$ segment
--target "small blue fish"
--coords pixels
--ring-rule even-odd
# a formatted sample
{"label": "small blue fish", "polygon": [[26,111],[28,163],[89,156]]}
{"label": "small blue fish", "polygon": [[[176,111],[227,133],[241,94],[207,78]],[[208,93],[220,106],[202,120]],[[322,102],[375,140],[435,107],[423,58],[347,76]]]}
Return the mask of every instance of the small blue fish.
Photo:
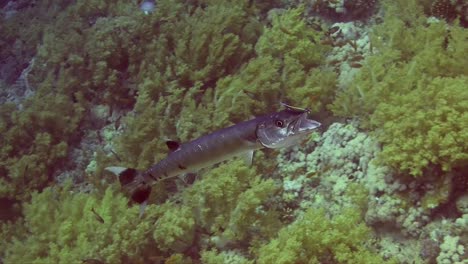
{"label": "small blue fish", "polygon": [[156,5],[155,1],[148,0],[144,0],[140,5],[140,10],[141,10],[147,15],[151,13],[155,10],[156,6]]}

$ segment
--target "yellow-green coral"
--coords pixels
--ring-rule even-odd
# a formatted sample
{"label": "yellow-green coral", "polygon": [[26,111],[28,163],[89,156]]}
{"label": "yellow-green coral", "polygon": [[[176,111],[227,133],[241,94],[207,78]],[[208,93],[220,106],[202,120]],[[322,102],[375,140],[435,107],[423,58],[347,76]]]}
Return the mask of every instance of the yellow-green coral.
{"label": "yellow-green coral", "polygon": [[203,251],[201,254],[201,263],[206,264],[217,264],[221,263],[226,264],[252,264],[255,262],[240,255],[236,254],[236,252],[223,252],[221,253],[214,250],[212,251]]}
{"label": "yellow-green coral", "polygon": [[81,103],[73,101],[65,96],[59,95],[50,95],[51,89],[48,85],[43,84],[32,98],[25,101],[23,110],[16,109],[15,105],[8,103],[0,107],[0,130],[2,147],[0,151],[0,197],[4,198],[21,199],[28,198],[33,190],[45,187],[50,180],[55,169],[61,165],[67,154],[68,148],[77,132],[76,130],[82,120],[84,109]]}
{"label": "yellow-green coral", "polygon": [[[78,263],[84,259],[98,259],[106,263],[144,263],[145,255],[145,251],[151,241],[149,234],[153,226],[152,222],[138,217],[139,211],[137,207],[128,208],[128,200],[120,194],[115,192],[112,188],[108,188],[101,198],[85,193],[74,193],[68,188],[61,190],[57,188],[47,188],[41,193],[34,193],[31,202],[24,205],[25,224],[27,231],[11,243],[6,249],[5,263]],[[100,222],[92,211],[93,209],[104,221]]]}
{"label": "yellow-green coral", "polygon": [[234,243],[251,238],[250,236],[253,232],[259,236],[267,237],[271,235],[280,224],[278,213],[274,210],[264,207],[268,200],[279,189],[272,180],[261,180],[260,178],[252,168],[247,168],[240,160],[234,161],[213,169],[204,175],[203,179],[196,182],[192,188],[187,190],[184,195],[184,201],[193,208],[194,215],[197,220],[197,224],[216,236],[215,243],[221,247],[228,243]]}
{"label": "yellow-green coral", "polygon": [[422,10],[417,5],[410,5],[417,10],[415,18],[394,16],[400,10],[407,15],[406,7],[395,5],[388,12],[385,23],[375,27],[372,39],[376,54],[370,57],[353,82],[344,90],[339,93],[332,107],[336,114],[347,116],[361,116],[364,125],[376,131],[377,137],[383,144],[383,151],[380,157],[386,163],[404,172],[417,176],[422,174],[424,169],[431,165],[441,166],[445,171],[464,164],[468,161],[466,139],[468,132],[464,126],[468,119],[466,113],[468,109],[467,101],[468,95],[466,88],[468,70],[465,66],[466,41],[468,37],[468,30],[455,25],[449,27],[444,21],[428,24],[422,17]]}
{"label": "yellow-green coral", "polygon": [[269,111],[277,105],[279,101],[285,101],[291,104],[308,107],[314,112],[322,111],[333,97],[336,84],[336,74],[329,69],[319,67],[324,60],[327,47],[318,43],[323,33],[315,31],[307,25],[302,16],[303,8],[295,8],[287,11],[283,14],[275,17],[271,27],[267,27],[259,38],[255,48],[257,57],[249,61],[247,65],[241,68],[236,75],[228,76],[219,80],[215,89],[214,96],[215,109],[227,111],[232,121],[245,120],[250,113],[259,114]]}
{"label": "yellow-green coral", "polygon": [[387,102],[379,104],[372,118],[371,122],[377,127],[381,127],[377,134],[380,141],[384,144],[381,156],[383,161],[415,176],[421,175],[424,169],[432,164],[439,165],[444,171],[448,171],[455,167],[468,163],[468,129],[465,125],[468,121],[468,91],[466,87],[468,78],[464,77],[457,78],[435,78],[431,82],[422,84],[404,96],[392,96]]}
{"label": "yellow-green coral", "polygon": [[158,218],[154,226],[153,236],[158,248],[163,251],[182,252],[193,244],[195,235],[195,220],[192,214],[190,207],[186,206],[177,206],[167,202],[158,209],[164,212],[161,217]]}
{"label": "yellow-green coral", "polygon": [[[304,7],[287,10],[284,14],[275,16],[271,27],[266,28],[256,44],[255,48],[258,58],[247,65],[252,75],[252,81],[245,83],[245,91],[258,101],[250,103],[257,109],[263,109],[281,100],[286,100],[291,104],[309,107],[315,112],[323,110],[333,97],[336,84],[336,75],[329,69],[319,67],[323,64],[328,47],[319,43],[324,34],[317,31],[307,25],[303,17]],[[258,80],[263,80],[267,75],[263,72],[274,72],[277,73],[259,85],[255,85]],[[239,79],[243,80],[244,76],[242,71]],[[273,85],[264,85],[271,82]],[[264,78],[256,78],[260,75]],[[258,74],[253,75],[254,71]]]}
{"label": "yellow-green coral", "polygon": [[258,56],[271,56],[277,58],[281,58],[290,57],[297,61],[307,69],[319,66],[323,61],[325,57],[324,55],[328,48],[324,45],[318,44],[322,35],[313,29],[308,27],[303,17],[304,7],[290,9],[281,15],[273,16],[272,28],[267,28],[258,41],[255,48]]}
{"label": "yellow-green coral", "polygon": [[327,217],[323,209],[308,209],[303,216],[290,225],[281,229],[277,237],[259,249],[258,263],[275,263],[279,264],[310,263],[388,263],[376,254],[368,250],[366,245],[370,236],[370,230],[362,221],[359,210],[348,210],[337,216],[331,219]]}
{"label": "yellow-green coral", "polygon": [[[324,34],[312,28],[303,17],[304,7],[293,8],[271,19],[271,25],[263,25],[265,6],[272,6],[266,1],[158,1],[156,12],[146,15],[139,11],[135,1],[78,0],[32,37],[43,36],[37,50],[36,64],[31,73],[31,84],[38,88],[37,95],[24,102],[21,112],[9,104],[2,106],[0,126],[2,149],[0,153],[1,196],[11,198],[28,198],[31,189],[43,189],[80,137],[76,131],[89,132],[88,114],[97,103],[113,110],[132,109],[122,120],[123,132],[114,149],[123,160],[118,165],[114,157],[104,157],[107,153],[99,151],[95,183],[102,182],[102,167],[110,164],[145,169],[165,156],[164,140],[178,138],[185,141],[252,116],[274,111],[281,100],[300,107],[310,107],[314,113],[324,111],[335,95],[336,72],[322,66],[329,48],[319,43]],[[347,190],[350,200],[360,208],[329,219],[323,211],[309,211],[289,227],[284,227],[276,239],[269,241],[283,225],[280,189],[274,180],[265,178],[275,170],[269,161],[275,154],[263,153],[257,171],[235,161],[202,171],[199,180],[162,204],[149,206],[141,220],[135,207],[127,207],[127,200],[109,188],[101,199],[96,194],[68,193],[46,189],[24,205],[25,225],[29,233],[19,232],[16,242],[1,243],[7,250],[5,262],[20,263],[80,262],[87,258],[99,259],[107,263],[147,263],[151,262],[182,263],[196,262],[213,263],[253,263],[258,256],[258,263],[336,262],[341,263],[378,263],[383,261],[366,247],[369,230],[360,220],[360,212],[366,209],[367,196],[360,186],[353,185]],[[334,107],[337,113],[367,117],[372,128],[382,128],[381,139],[388,162],[397,167],[423,169],[424,158],[448,168],[465,161],[463,145],[453,144],[460,139],[466,141],[459,126],[453,136],[444,125],[466,122],[465,116],[456,114],[466,107],[452,94],[460,92],[459,83],[467,81],[458,75],[466,74],[463,59],[466,34],[456,25],[448,31],[445,24],[427,25],[420,16],[414,23],[408,11],[376,28],[373,40],[376,56],[371,57],[347,92],[342,92]],[[402,102],[413,107],[422,107],[417,100],[402,100],[397,94],[410,93],[415,86],[415,92],[438,96],[433,102],[442,108],[427,111],[431,117],[422,114],[412,119],[398,108]],[[419,141],[429,144],[422,154],[404,143],[391,141],[403,132],[415,138],[425,136],[413,130],[412,123],[400,122],[399,117],[415,121],[432,133]],[[161,201],[166,194],[159,186],[153,192]],[[105,221],[102,225],[91,211],[92,206]],[[392,146],[408,151],[393,151]],[[16,234],[1,232],[10,238]],[[201,256],[193,256],[195,251],[201,252]],[[28,42],[28,53],[32,45]]]}

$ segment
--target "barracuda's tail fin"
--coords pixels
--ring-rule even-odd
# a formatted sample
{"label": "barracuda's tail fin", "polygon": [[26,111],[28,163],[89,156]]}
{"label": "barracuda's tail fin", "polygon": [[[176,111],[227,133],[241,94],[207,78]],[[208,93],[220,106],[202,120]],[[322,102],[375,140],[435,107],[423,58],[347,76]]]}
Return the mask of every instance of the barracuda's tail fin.
{"label": "barracuda's tail fin", "polygon": [[111,172],[117,176],[121,185],[124,190],[131,198],[135,202],[141,204],[145,203],[148,199],[151,192],[151,187],[145,180],[142,172],[132,168],[120,167],[108,167],[104,169]]}

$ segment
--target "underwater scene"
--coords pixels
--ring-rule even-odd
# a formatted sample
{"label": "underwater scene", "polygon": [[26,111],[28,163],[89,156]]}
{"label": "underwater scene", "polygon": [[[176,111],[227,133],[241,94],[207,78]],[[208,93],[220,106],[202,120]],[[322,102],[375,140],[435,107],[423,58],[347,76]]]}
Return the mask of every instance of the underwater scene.
{"label": "underwater scene", "polygon": [[445,264],[468,263],[468,0],[15,0],[2,0],[0,6],[0,264],[140,264],[264,264],[359,263]]}

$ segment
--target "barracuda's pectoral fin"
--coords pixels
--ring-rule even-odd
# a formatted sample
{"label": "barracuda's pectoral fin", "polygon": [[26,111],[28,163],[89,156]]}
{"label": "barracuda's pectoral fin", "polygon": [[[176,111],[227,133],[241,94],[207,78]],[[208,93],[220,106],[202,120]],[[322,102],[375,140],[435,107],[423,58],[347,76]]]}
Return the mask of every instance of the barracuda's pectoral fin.
{"label": "barracuda's pectoral fin", "polygon": [[253,164],[254,150],[250,150],[248,151],[244,153],[243,153],[242,157],[244,162],[247,166],[251,166]]}
{"label": "barracuda's pectoral fin", "polygon": [[171,152],[178,151],[176,150],[180,149],[180,143],[178,141],[172,140],[167,140],[166,143],[166,145]]}
{"label": "barracuda's pectoral fin", "polygon": [[186,185],[192,185],[195,181],[197,177],[197,174],[195,173],[185,173],[178,176],[178,178]]}

